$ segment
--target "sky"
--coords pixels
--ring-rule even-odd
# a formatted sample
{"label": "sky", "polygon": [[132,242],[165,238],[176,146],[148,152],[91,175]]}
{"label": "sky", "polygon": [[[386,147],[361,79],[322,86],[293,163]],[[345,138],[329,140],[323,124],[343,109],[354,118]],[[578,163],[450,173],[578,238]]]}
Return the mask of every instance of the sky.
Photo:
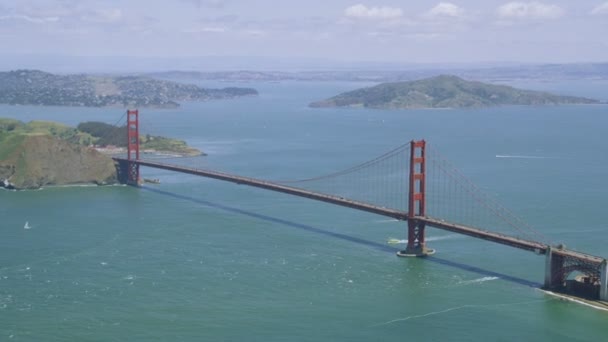
{"label": "sky", "polygon": [[467,63],[490,62],[551,63],[608,62],[608,0],[560,0],[526,1],[488,0],[418,1],[397,0],[105,0],[0,0],[0,37],[1,55],[27,56],[120,56],[144,58],[189,58],[203,56],[228,56],[244,58],[268,57],[277,60],[324,60],[347,63],[369,61],[383,63]]}

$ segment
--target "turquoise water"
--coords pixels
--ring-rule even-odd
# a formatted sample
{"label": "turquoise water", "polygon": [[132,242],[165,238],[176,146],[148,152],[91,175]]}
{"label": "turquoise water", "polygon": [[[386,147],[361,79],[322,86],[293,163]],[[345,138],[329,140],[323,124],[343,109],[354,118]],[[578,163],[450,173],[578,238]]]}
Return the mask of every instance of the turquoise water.
{"label": "turquoise water", "polygon": [[[123,186],[54,188],[22,192],[0,191],[0,341],[194,341],[209,340],[311,341],[328,340],[373,341],[415,338],[426,340],[484,340],[595,341],[606,339],[608,314],[546,295],[536,288],[543,281],[544,257],[432,229],[428,231],[429,244],[438,254],[428,259],[404,259],[394,256],[398,247],[386,244],[388,238],[405,238],[406,225],[382,217],[271,192],[184,175],[143,168],[144,176],[161,179],[162,184],[138,189]],[[607,106],[507,107],[478,110],[391,111],[307,108],[307,102],[361,86],[359,83],[248,83],[261,91],[259,97],[225,102],[187,103],[178,110],[141,110],[143,132],[178,137],[210,154],[196,161],[197,165],[251,176],[274,179],[297,178],[328,173],[367,160],[412,139],[424,138],[479,186],[552,240],[596,255],[607,256],[608,226],[603,218],[608,199]],[[121,109],[91,109],[54,107],[0,106],[1,115],[25,120],[46,119],[73,124],[88,120],[114,122],[123,114]],[[608,94],[608,83],[572,84],[570,93]],[[567,84],[548,84],[546,89],[569,93]],[[27,220],[32,229],[22,229]]]}

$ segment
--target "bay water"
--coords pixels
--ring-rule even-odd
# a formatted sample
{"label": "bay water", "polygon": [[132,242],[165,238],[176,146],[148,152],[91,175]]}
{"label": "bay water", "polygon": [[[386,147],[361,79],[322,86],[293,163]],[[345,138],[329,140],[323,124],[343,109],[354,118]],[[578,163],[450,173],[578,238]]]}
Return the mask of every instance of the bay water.
{"label": "bay water", "polygon": [[[434,229],[427,229],[428,245],[438,252],[432,257],[420,259],[399,258],[394,255],[401,246],[387,244],[388,238],[406,239],[406,224],[379,216],[263,190],[142,167],[143,177],[161,179],[161,184],[136,188],[121,186],[93,187],[52,187],[34,191],[0,191],[0,341],[385,341],[401,339],[485,341],[489,340],[602,341],[608,333],[608,313],[549,296],[538,289],[544,277],[544,257]],[[607,105],[507,107],[470,110],[429,110],[311,109],[307,103],[370,84],[324,82],[237,83],[199,82],[203,86],[250,86],[259,90],[260,96],[227,101],[191,102],[170,110],[140,109],[141,133],[176,137],[209,154],[191,161],[198,166],[264,179],[297,179],[329,173],[363,162],[413,139],[425,139],[478,186],[553,241],[590,254],[608,257],[608,225],[604,216],[608,202],[608,109]],[[2,106],[0,116],[28,120],[52,120],[72,125],[92,120],[114,123],[125,113],[122,109],[15,106]],[[523,87],[608,99],[608,82],[517,83]]]}

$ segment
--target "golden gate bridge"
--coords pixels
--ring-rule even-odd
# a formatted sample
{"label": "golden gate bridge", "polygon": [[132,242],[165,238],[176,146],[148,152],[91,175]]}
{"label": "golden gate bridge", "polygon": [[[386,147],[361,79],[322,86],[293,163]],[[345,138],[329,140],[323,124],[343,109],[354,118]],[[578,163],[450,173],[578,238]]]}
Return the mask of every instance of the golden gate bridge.
{"label": "golden gate bridge", "polygon": [[420,257],[433,254],[434,250],[428,247],[425,238],[426,227],[432,227],[528,251],[545,256],[544,288],[596,300],[608,301],[608,261],[604,258],[568,249],[561,245],[553,245],[540,233],[486,195],[436,151],[423,140],[409,142],[373,159],[345,170],[317,177],[297,180],[262,180],[218,171],[166,163],[141,158],[139,144],[139,111],[127,110],[127,157],[113,157],[117,165],[119,180],[123,183],[135,186],[140,184],[140,166],[155,168],[204,177],[288,194],[368,212],[407,222],[407,247],[396,255],[403,257]]}

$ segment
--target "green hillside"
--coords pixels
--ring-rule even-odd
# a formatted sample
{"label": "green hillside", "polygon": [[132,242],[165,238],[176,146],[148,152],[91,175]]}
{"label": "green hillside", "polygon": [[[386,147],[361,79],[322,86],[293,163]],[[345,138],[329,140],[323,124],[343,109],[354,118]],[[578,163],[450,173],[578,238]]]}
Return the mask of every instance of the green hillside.
{"label": "green hillside", "polygon": [[0,187],[5,187],[21,189],[32,189],[47,185],[82,184],[90,183],[97,184],[106,184],[116,182],[116,171],[111,158],[85,146],[87,141],[93,139],[90,135],[76,130],[67,126],[50,122],[36,121],[25,124],[19,121],[11,119],[0,119]]}
{"label": "green hillside", "polygon": [[[101,122],[83,122],[76,127],[78,131],[93,137],[92,143],[101,146],[106,146],[111,145],[119,147],[127,147],[127,126],[117,127]],[[191,156],[204,155],[201,151],[188,146],[185,141],[159,136],[143,135],[139,137],[141,150],[151,150],[162,153],[173,153]]]}
{"label": "green hillside", "polygon": [[[116,128],[114,126],[98,122],[81,123],[76,129],[59,123],[43,121],[34,121],[26,123],[17,120],[0,118],[0,187],[23,189],[32,189],[47,185],[80,184],[106,184],[116,182],[116,172],[112,158],[88,146],[95,144],[112,145],[120,147],[126,146],[126,127]],[[199,150],[189,147],[184,141],[158,136],[140,136],[140,145],[143,152],[165,153],[192,156],[203,154]]]}
{"label": "green hillside", "polygon": [[55,122],[45,121],[32,121],[27,124],[17,120],[13,119],[0,118],[0,136],[9,134],[16,135],[49,135],[71,143],[82,145],[89,145],[95,142],[95,138],[88,133],[82,132],[75,128]]}
{"label": "green hillside", "polygon": [[578,97],[555,95],[543,92],[524,90],[502,85],[496,85],[473,81],[467,81],[456,76],[442,75],[435,77],[407,82],[385,83],[344,93],[328,99],[311,103],[310,107],[363,107],[389,109],[451,108],[466,108],[485,107],[505,105],[548,105],[571,104],[589,104],[600,103],[596,100]]}
{"label": "green hillside", "polygon": [[[46,135],[54,137],[67,142],[83,146],[95,145],[100,146],[106,146],[110,145],[118,147],[127,147],[127,126],[117,127],[101,122],[85,122],[80,124],[75,128],[55,122],[43,121],[33,121],[26,123],[12,119],[0,118],[0,139],[7,138],[0,146],[0,161],[2,151],[8,149],[11,145],[8,141],[17,141],[19,136],[42,136]],[[181,154],[190,156],[205,155],[201,151],[188,146],[185,141],[160,136],[142,135],[140,138],[140,150],[152,150],[160,153]]]}

